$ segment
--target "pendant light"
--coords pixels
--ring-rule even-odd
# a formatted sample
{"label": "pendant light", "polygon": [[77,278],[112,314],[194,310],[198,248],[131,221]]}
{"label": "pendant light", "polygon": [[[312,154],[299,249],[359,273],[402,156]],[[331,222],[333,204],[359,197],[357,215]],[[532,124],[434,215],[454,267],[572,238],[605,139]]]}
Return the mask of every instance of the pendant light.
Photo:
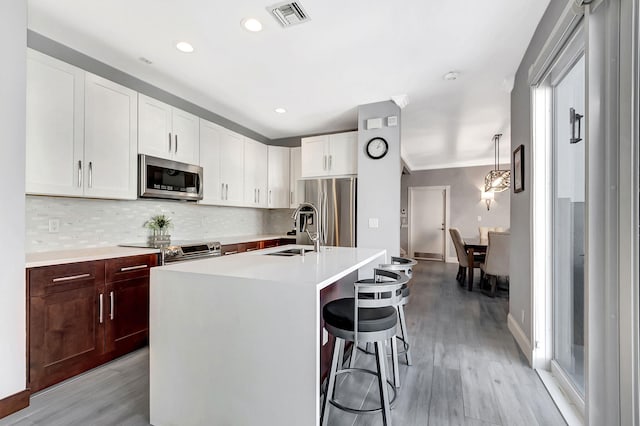
{"label": "pendant light", "polygon": [[511,174],[511,170],[499,170],[499,146],[501,134],[497,134],[493,136],[494,146],[494,157],[495,161],[494,166],[496,167],[485,176],[485,192],[501,192],[507,190],[510,186]]}

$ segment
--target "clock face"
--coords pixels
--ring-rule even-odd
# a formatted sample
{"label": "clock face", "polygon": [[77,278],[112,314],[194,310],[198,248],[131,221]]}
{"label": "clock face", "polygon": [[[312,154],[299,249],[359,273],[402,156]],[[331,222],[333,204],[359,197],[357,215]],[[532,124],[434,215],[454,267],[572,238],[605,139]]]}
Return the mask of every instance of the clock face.
{"label": "clock face", "polygon": [[372,139],[367,143],[366,147],[366,151],[368,156],[373,159],[380,159],[384,157],[387,153],[388,149],[388,144],[384,138],[377,137]]}

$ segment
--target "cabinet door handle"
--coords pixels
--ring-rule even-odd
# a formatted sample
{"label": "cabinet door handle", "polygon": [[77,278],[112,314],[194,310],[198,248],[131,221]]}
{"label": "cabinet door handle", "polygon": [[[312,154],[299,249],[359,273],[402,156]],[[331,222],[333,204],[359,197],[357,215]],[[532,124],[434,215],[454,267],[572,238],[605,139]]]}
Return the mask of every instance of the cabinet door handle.
{"label": "cabinet door handle", "polygon": [[268,195],[268,204],[271,205],[272,203],[272,190],[269,190]]}
{"label": "cabinet door handle", "polygon": [[293,203],[293,191],[290,191],[290,205],[294,204]]}
{"label": "cabinet door handle", "polygon": [[176,133],[174,136],[175,140],[175,144],[174,151],[177,155],[178,147],[178,136]]}
{"label": "cabinet door handle", "polygon": [[332,168],[332,155],[329,155],[328,164],[328,169],[331,170]]}
{"label": "cabinet door handle", "polygon": [[103,322],[103,301],[104,295],[101,293],[99,296],[99,323],[102,324]]}
{"label": "cabinet door handle", "polygon": [[323,170],[326,170],[327,166],[327,158],[325,154],[323,157]]}
{"label": "cabinet door handle", "polygon": [[224,253],[224,255],[229,255],[236,254],[238,253],[237,249],[236,251],[229,251]]}
{"label": "cabinet door handle", "polygon": [[82,162],[80,159],[78,162],[78,187],[82,187],[82,178],[83,180],[82,173]]}
{"label": "cabinet door handle", "polygon": [[92,188],[92,162],[89,162],[89,170],[88,187],[91,188]]}
{"label": "cabinet door handle", "polygon": [[85,278],[87,278],[91,276],[91,274],[87,273],[84,274],[82,274],[71,276],[70,276],[55,278],[51,281],[55,283],[70,281]]}
{"label": "cabinet door handle", "polygon": [[228,200],[228,184],[225,184],[225,200]]}
{"label": "cabinet door handle", "polygon": [[168,135],[169,143],[169,148],[168,150],[170,154],[172,150],[172,136],[170,131]]}
{"label": "cabinet door handle", "polygon": [[221,190],[220,199],[223,200],[224,200],[224,196],[225,184],[223,183],[221,183]]}
{"label": "cabinet door handle", "polygon": [[120,272],[124,272],[147,268],[149,266],[146,264],[142,264],[144,265],[139,265],[127,267],[124,267],[120,269]]}
{"label": "cabinet door handle", "polygon": [[113,291],[111,291],[110,294],[110,320],[114,320],[115,316],[114,310],[115,302],[115,296]]}
{"label": "cabinet door handle", "polygon": [[260,189],[257,189],[257,202],[260,203]]}
{"label": "cabinet door handle", "polygon": [[254,188],[254,203],[257,203],[257,190],[258,189]]}

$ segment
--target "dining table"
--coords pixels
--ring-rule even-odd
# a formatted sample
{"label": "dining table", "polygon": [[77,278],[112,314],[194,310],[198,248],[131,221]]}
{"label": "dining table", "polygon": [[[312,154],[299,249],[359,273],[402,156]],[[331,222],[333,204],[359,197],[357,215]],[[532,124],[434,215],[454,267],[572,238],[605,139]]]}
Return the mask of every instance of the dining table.
{"label": "dining table", "polygon": [[488,245],[488,240],[476,238],[476,239],[464,239],[464,245],[468,260],[468,275],[467,279],[468,285],[468,291],[473,291],[473,278],[474,272],[475,256],[480,254],[482,255],[486,254]]}

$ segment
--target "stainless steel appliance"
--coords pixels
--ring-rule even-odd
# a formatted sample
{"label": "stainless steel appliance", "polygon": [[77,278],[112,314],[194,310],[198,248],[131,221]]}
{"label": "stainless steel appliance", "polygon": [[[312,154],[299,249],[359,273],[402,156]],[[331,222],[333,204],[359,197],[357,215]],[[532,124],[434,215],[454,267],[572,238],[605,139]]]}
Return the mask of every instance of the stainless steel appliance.
{"label": "stainless steel appliance", "polygon": [[313,244],[305,229],[315,229],[320,235],[322,245],[333,246],[356,247],[356,198],[357,178],[340,178],[309,180],[304,183],[304,201],[312,204],[319,210],[319,223],[308,223],[314,215],[308,214],[305,220],[298,220],[296,224],[297,235],[296,240],[297,244]]}
{"label": "stainless steel appliance", "polygon": [[202,167],[196,165],[192,165],[140,154],[139,157],[139,196],[145,198],[160,198],[197,201],[202,199],[203,195],[203,171]]}
{"label": "stainless steel appliance", "polygon": [[161,250],[160,257],[160,264],[163,265],[177,262],[221,256],[221,244],[218,242],[186,241],[176,241],[166,245],[156,245],[145,243],[130,243],[122,244],[119,246],[129,247],[157,248]]}

